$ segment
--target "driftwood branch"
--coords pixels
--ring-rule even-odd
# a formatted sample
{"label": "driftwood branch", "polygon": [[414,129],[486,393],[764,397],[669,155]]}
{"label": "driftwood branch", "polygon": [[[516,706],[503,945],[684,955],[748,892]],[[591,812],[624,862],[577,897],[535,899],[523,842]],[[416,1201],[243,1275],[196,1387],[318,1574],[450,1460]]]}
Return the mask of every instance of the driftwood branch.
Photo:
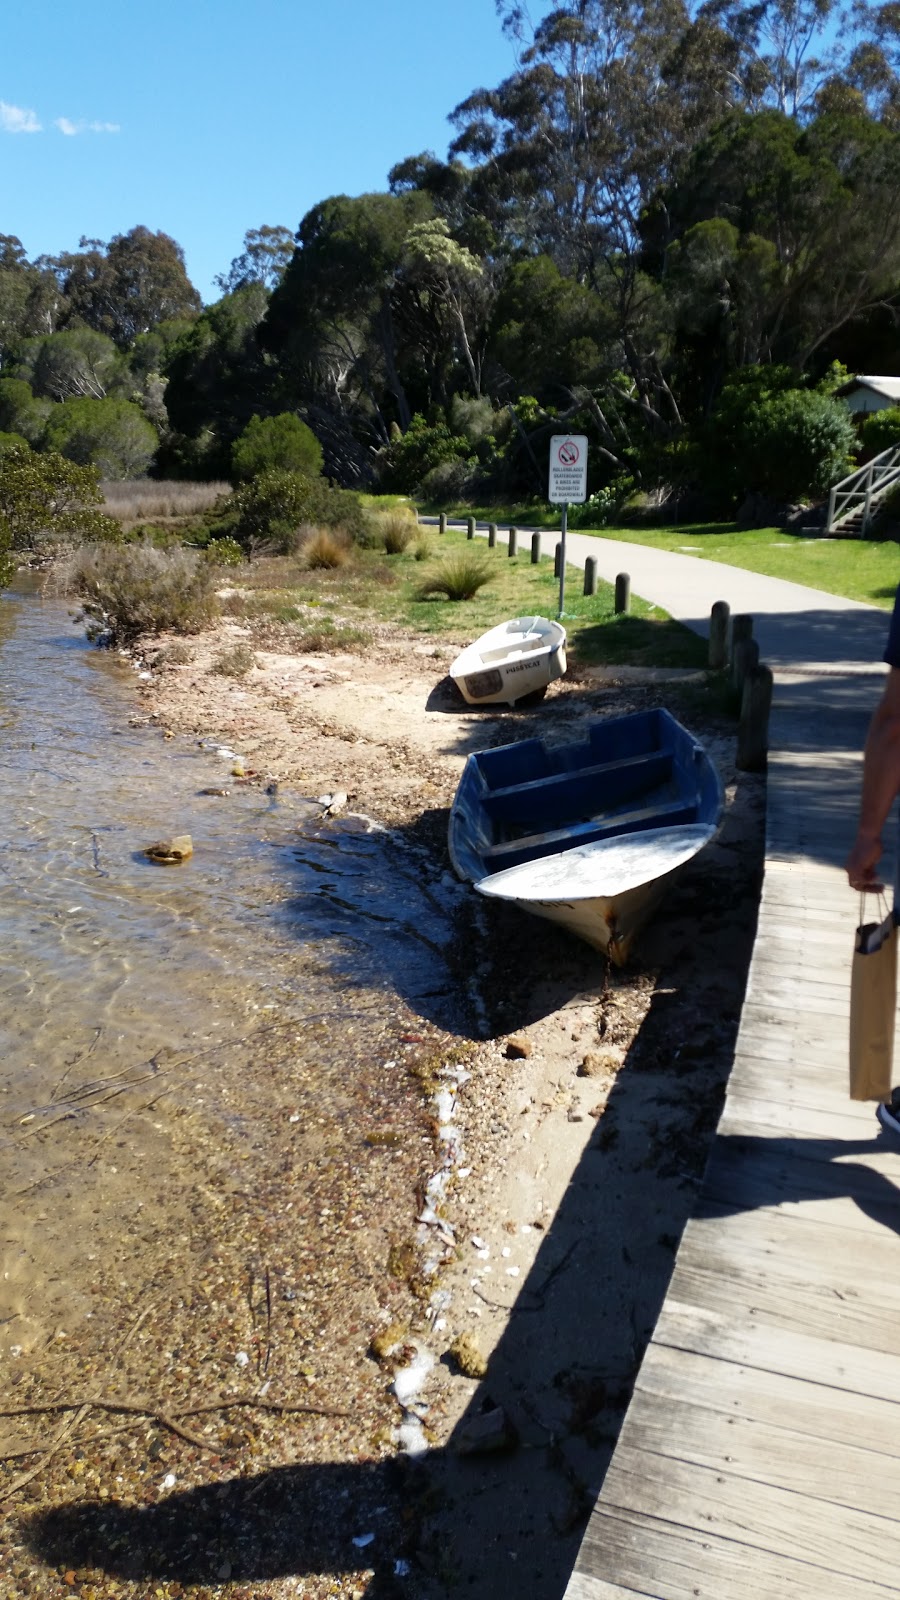
{"label": "driftwood branch", "polygon": [[[70,1411],[74,1413],[63,1424],[35,1467],[17,1479],[0,1493],[0,1500],[7,1498],[38,1475],[54,1455],[92,1410],[143,1417],[158,1424],[193,1446],[218,1454],[219,1442],[201,1436],[182,1425],[181,1419],[240,1408],[261,1410],[277,1414],[302,1414],[350,1419],[354,1414],[351,1410],[304,1403],[280,1402],[254,1396],[221,1398],[175,1410],[171,1408],[162,1409],[151,1401],[96,1396],[86,1399],[61,1400],[0,1410],[0,1418],[8,1419]],[[39,1446],[16,1446],[12,1451],[0,1453],[0,1460],[11,1460],[33,1453]]]}

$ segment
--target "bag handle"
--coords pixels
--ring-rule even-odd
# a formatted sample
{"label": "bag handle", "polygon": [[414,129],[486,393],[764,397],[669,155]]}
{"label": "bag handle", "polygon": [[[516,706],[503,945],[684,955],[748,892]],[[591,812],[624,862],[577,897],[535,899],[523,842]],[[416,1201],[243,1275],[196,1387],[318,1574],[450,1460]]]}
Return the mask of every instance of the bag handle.
{"label": "bag handle", "polygon": [[876,891],[860,891],[859,926],[865,925],[865,905],[867,892],[875,898],[880,915],[878,921],[884,921],[889,916],[890,912],[884,888],[880,888]]}

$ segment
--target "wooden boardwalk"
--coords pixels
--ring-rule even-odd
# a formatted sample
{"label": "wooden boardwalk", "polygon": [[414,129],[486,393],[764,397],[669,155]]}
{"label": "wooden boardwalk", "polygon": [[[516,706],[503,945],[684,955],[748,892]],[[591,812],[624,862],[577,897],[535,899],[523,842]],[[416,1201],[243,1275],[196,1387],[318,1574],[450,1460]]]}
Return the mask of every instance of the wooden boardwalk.
{"label": "wooden boardwalk", "polygon": [[847,1035],[850,949],[858,905],[839,867],[854,829],[862,743],[879,680],[833,669],[825,674],[779,678],[772,729],[766,872],[755,949],[727,1100],[695,1216],[686,1229],[666,1298],[616,1450],[566,1592],[566,1600],[611,1600],[644,1595],[662,1600],[857,1600],[900,1592],[900,1150],[878,1134],[872,1107],[853,1105],[847,1098]]}

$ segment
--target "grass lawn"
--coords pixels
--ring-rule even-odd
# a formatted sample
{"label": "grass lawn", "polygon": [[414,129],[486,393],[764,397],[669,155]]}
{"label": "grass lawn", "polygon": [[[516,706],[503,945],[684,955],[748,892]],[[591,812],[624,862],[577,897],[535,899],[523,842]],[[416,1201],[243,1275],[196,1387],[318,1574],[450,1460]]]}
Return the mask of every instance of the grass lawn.
{"label": "grass lawn", "polygon": [[631,527],[590,530],[599,538],[621,539],[638,544],[715,561],[811,586],[829,593],[890,609],[900,578],[900,546],[894,540],[824,539],[795,534],[783,529],[737,530],[730,524],[703,524],[649,529]]}
{"label": "grass lawn", "polygon": [[[499,622],[527,613],[557,616],[559,586],[551,554],[532,566],[529,541],[515,558],[510,558],[505,537],[492,551],[482,539],[469,545],[464,532],[451,530],[443,536],[429,532],[418,548],[428,552],[417,556],[413,550],[389,557],[382,552],[355,548],[350,565],[338,569],[305,571],[295,559],[273,558],[257,562],[235,575],[242,591],[227,603],[227,611],[264,624],[267,619],[290,626],[301,648],[360,648],[375,625],[387,622],[436,638],[446,635],[469,642]],[[646,602],[633,598],[630,616],[615,616],[613,586],[600,583],[596,596],[584,597],[581,568],[568,568],[564,617],[572,662],[584,665],[600,664],[704,667],[708,653],[705,641]],[[491,579],[471,600],[417,599],[417,590],[448,554],[465,552],[488,563]]]}
{"label": "grass lawn", "polygon": [[[890,609],[900,577],[900,548],[896,540],[825,539],[793,533],[785,529],[737,530],[733,523],[723,522],[650,528],[633,526],[571,529],[600,538],[610,538],[717,561],[763,574],[801,583],[836,595]],[[465,507],[448,513],[458,520],[474,514],[479,522],[495,521],[504,531],[509,525],[558,529],[560,508],[536,504],[524,506]],[[432,508],[420,506],[422,515],[436,515]]]}

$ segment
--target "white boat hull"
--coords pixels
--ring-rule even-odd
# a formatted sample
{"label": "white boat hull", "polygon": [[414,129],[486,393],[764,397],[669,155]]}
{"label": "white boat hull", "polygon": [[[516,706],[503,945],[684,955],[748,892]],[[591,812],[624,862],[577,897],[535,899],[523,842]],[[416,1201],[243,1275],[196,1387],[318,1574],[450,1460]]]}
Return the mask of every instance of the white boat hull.
{"label": "white boat hull", "polygon": [[451,665],[450,674],[468,704],[504,703],[512,705],[517,701],[546,689],[549,683],[563,676],[566,670],[566,633],[561,624],[542,617],[534,616],[514,619],[491,630],[466,648]]}
{"label": "white boat hull", "polygon": [[615,965],[625,965],[634,939],[651,916],[679,870],[713,838],[718,828],[705,823],[653,830],[591,843],[532,861],[489,875],[474,884],[484,896],[508,900],[533,914],[558,923],[593,946],[605,952]]}

